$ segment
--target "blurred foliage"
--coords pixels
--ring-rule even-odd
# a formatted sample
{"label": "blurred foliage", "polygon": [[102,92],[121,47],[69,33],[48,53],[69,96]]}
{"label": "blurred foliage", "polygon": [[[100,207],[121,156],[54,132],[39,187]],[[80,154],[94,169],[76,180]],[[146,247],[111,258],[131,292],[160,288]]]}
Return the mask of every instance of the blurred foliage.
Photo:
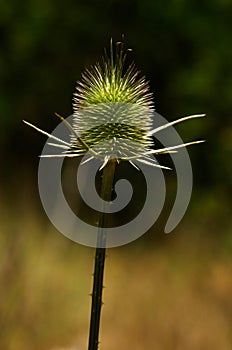
{"label": "blurred foliage", "polygon": [[[222,249],[205,234],[204,219],[192,214],[192,220],[182,224],[178,234],[163,235],[162,244],[147,244],[144,238],[123,247],[109,250],[106,267],[103,314],[100,339],[101,343],[100,350],[132,349],[193,350],[230,350],[232,342],[231,332],[232,312],[231,294],[232,290],[232,264],[231,255],[224,254]],[[90,306],[91,277],[93,260],[93,250],[76,244],[58,233],[45,219],[38,218],[37,210],[31,202],[30,207],[24,205],[27,196],[22,195],[17,201],[21,204],[12,221],[11,212],[0,206],[0,217],[5,219],[1,229],[5,234],[0,236],[0,252],[1,256],[0,279],[0,348],[10,350],[79,350],[87,348],[88,329]],[[212,230],[210,222],[206,222]]]}
{"label": "blurred foliage", "polygon": [[188,122],[176,128],[185,141],[202,138],[207,140],[206,144],[189,149],[193,167],[195,186],[188,214],[182,221],[178,234],[167,237],[161,233],[162,220],[144,237],[130,246],[111,251],[113,256],[107,277],[107,306],[104,310],[102,349],[153,349],[231,349],[232,341],[230,331],[232,319],[231,293],[232,287],[231,272],[232,232],[231,209],[232,179],[231,155],[232,149],[232,71],[231,20],[232,2],[228,0],[172,0],[165,2],[150,0],[132,0],[127,2],[119,0],[82,1],[26,0],[22,2],[1,0],[0,5],[0,104],[1,108],[0,149],[1,162],[0,211],[1,233],[0,252],[3,260],[0,271],[0,348],[10,350],[55,350],[54,346],[77,344],[82,348],[86,347],[89,299],[92,250],[78,246],[53,231],[41,207],[36,182],[38,158],[45,139],[21,123],[22,119],[27,119],[49,131],[58,124],[54,111],[66,116],[72,113],[72,94],[84,68],[99,60],[111,37],[117,42],[124,33],[126,46],[133,49],[131,57],[150,82],[157,111],[170,121],[180,116],[206,112],[207,118]]}
{"label": "blurred foliage", "polygon": [[72,112],[71,101],[76,82],[81,76],[83,69],[96,61],[102,54],[103,48],[108,46],[110,37],[118,41],[124,33],[126,45],[134,50],[131,58],[135,60],[137,65],[150,81],[155,100],[157,111],[171,120],[181,115],[203,112],[208,114],[207,120],[191,122],[183,126],[183,134],[186,139],[204,137],[208,143],[195,151],[200,160],[197,165],[203,169],[201,176],[205,186],[216,182],[221,185],[227,182],[231,185],[232,174],[228,162],[232,147],[232,131],[230,122],[232,106],[232,72],[231,21],[230,16],[232,5],[229,0],[205,0],[199,3],[192,0],[169,1],[167,5],[149,0],[142,1],[134,0],[128,3],[114,0],[97,2],[75,1],[58,2],[52,1],[26,1],[22,3],[13,0],[0,2],[0,39],[1,45],[0,64],[1,88],[0,98],[1,112],[1,127],[0,132],[1,144],[13,154],[34,153],[33,145],[41,146],[41,138],[34,135],[20,124],[22,119],[29,119],[51,129],[56,125],[57,121],[53,116],[55,111],[67,116]]}

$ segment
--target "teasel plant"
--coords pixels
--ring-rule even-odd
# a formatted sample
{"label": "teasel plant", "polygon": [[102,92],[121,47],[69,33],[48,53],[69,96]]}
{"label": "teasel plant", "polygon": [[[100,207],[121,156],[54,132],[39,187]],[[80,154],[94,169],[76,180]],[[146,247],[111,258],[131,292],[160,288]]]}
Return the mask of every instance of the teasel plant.
{"label": "teasel plant", "polygon": [[[112,201],[112,192],[116,167],[121,161],[127,161],[139,171],[139,163],[150,166],[165,169],[171,169],[164,165],[160,165],[152,155],[176,153],[179,148],[204,142],[204,140],[190,142],[157,149],[154,147],[153,136],[160,131],[174,125],[191,119],[204,117],[206,114],[198,114],[183,117],[153,129],[152,124],[154,110],[153,96],[150,90],[148,82],[137,69],[134,63],[127,64],[127,58],[129,49],[125,49],[123,41],[114,44],[111,38],[109,53],[105,52],[102,61],[85,70],[77,86],[73,101],[73,122],[72,126],[65,118],[57,114],[56,115],[67,127],[70,131],[70,141],[68,142],[44,131],[27,121],[23,121],[28,125],[51,139],[50,146],[57,148],[57,154],[43,155],[43,157],[82,157],[88,153],[88,157],[80,165],[95,159],[100,161],[99,171],[102,171],[101,184],[101,198],[106,202]],[[106,250],[107,232],[104,228],[107,224],[107,218],[103,208],[99,215],[98,228],[93,279],[92,301],[90,321],[88,350],[97,350],[99,345],[99,335],[103,288],[103,282]]]}

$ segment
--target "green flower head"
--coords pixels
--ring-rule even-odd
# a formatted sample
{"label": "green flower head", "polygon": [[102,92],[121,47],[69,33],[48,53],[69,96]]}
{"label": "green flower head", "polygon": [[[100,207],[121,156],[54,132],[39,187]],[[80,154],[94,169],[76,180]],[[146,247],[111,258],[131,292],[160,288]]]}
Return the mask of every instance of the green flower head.
{"label": "green flower head", "polygon": [[[98,63],[85,71],[82,76],[82,80],[78,82],[77,91],[74,95],[73,107],[74,111],[74,123],[73,127],[76,133],[80,134],[83,141],[96,151],[98,155],[104,158],[104,162],[111,158],[124,159],[142,153],[151,146],[152,142],[151,138],[147,134],[151,128],[152,122],[152,114],[154,110],[152,98],[152,94],[149,91],[149,87],[144,77],[141,77],[133,62],[126,68],[127,51],[124,48],[123,43],[116,43],[115,48],[111,39],[110,48],[110,54],[105,53],[102,64]],[[74,136],[72,139],[72,151],[80,148],[79,140]]]}
{"label": "green flower head", "polygon": [[110,159],[123,160],[129,161],[133,165],[135,160],[144,164],[148,164],[156,167],[167,168],[157,163],[152,155],[155,154],[176,152],[176,149],[187,145],[202,142],[197,141],[156,150],[152,149],[153,143],[152,135],[165,128],[188,119],[205,116],[203,115],[195,115],[182,118],[166,124],[156,129],[152,129],[152,122],[154,114],[154,107],[152,95],[149,89],[148,83],[136,68],[134,63],[127,64],[127,55],[129,50],[125,50],[123,43],[119,42],[114,45],[111,39],[109,54],[105,53],[102,63],[97,63],[90,68],[85,70],[82,75],[82,79],[78,82],[75,94],[73,100],[73,124],[71,125],[63,118],[59,116],[71,131],[70,141],[69,143],[47,133],[27,122],[26,123],[44,134],[58,141],[58,143],[51,143],[49,145],[65,149],[61,154],[53,155],[47,155],[47,157],[66,157],[83,156],[88,152],[90,156],[87,160],[97,158],[102,160],[102,164],[101,168],[105,166]]}

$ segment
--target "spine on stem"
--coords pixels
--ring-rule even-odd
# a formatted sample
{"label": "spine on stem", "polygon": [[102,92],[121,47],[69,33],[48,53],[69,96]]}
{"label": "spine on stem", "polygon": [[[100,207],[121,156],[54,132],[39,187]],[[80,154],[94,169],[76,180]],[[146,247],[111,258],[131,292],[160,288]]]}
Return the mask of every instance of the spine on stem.
{"label": "spine on stem", "polygon": [[[106,229],[104,228],[106,224],[106,216],[104,212],[104,207],[100,214],[98,228],[98,236],[97,238],[98,242],[95,254],[95,261],[93,281],[92,300],[91,313],[88,350],[97,350],[99,342],[100,316],[101,316],[102,298],[104,271],[106,250],[105,245],[107,237],[106,236]],[[112,191],[116,162],[115,160],[110,160],[104,168],[103,170],[101,190],[101,196],[103,200],[109,202],[112,196]]]}

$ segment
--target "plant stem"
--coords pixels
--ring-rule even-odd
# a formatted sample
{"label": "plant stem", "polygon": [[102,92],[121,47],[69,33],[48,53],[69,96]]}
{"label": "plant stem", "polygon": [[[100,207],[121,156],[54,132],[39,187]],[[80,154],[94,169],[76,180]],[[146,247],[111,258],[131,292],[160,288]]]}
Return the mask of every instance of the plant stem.
{"label": "plant stem", "polygon": [[[105,256],[106,250],[105,246],[106,242],[106,229],[104,229],[106,222],[106,216],[104,212],[104,205],[99,217],[97,244],[95,255],[94,279],[93,283],[92,298],[91,317],[90,322],[89,341],[88,350],[97,350],[99,342],[99,335],[100,321],[101,309],[103,302],[102,303],[103,280],[104,274]],[[104,168],[103,170],[101,190],[101,198],[105,201],[110,201],[112,196],[112,189],[116,164],[115,160],[110,160]]]}

